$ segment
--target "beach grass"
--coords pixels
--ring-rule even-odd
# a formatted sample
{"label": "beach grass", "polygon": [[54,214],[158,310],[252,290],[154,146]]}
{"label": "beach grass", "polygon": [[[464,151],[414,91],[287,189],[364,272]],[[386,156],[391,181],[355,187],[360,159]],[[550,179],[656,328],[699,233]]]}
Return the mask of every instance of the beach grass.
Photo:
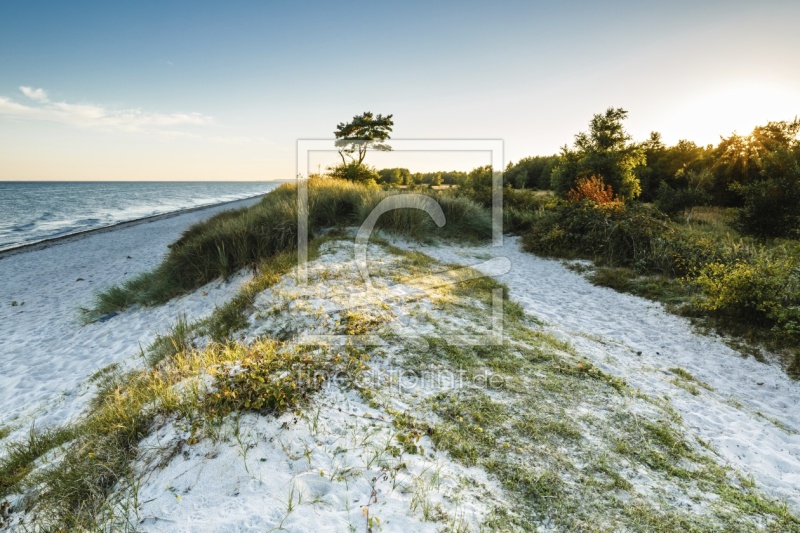
{"label": "beach grass", "polygon": [[33,469],[34,462],[42,456],[54,449],[72,440],[76,434],[75,429],[70,427],[40,430],[32,426],[25,439],[7,443],[5,456],[0,461],[0,499],[16,488],[19,484]]}
{"label": "beach grass", "polygon": [[[215,279],[228,277],[244,268],[256,268],[265,260],[296,249],[298,238],[298,184],[285,184],[266,195],[259,203],[251,207],[223,212],[191,227],[173,244],[163,262],[152,271],[144,273],[120,285],[109,288],[97,295],[94,306],[83,313],[87,322],[136,304],[156,305],[197,288]],[[440,194],[436,198],[448,222],[439,229],[429,215],[419,209],[403,208],[387,212],[378,222],[377,229],[407,237],[427,240],[438,237],[465,240],[488,239],[491,235],[491,220],[487,211],[469,199]],[[387,191],[339,179],[316,178],[308,181],[308,230],[311,239],[331,228],[358,226],[382,200],[401,191]]]}
{"label": "beach grass", "polygon": [[[196,429],[201,437],[213,435],[222,418],[234,411],[254,411],[274,415],[296,408],[323,384],[316,376],[327,375],[346,376],[363,370],[364,355],[356,351],[329,354],[266,339],[246,346],[240,343],[212,344],[201,350],[188,348],[170,340],[173,335],[167,334],[159,351],[163,358],[151,367],[129,372],[110,371],[106,373],[86,418],[74,424],[41,432],[32,429],[28,439],[10,444],[8,454],[0,464],[0,500],[15,492],[36,492],[28,507],[36,510],[36,523],[48,530],[98,530],[113,524],[113,529],[135,531],[135,525],[126,522],[131,501],[109,499],[114,490],[136,494],[132,463],[139,453],[139,443],[152,429],[157,419],[174,416]],[[48,465],[34,469],[35,462],[58,447],[59,455]],[[197,380],[206,374],[214,377],[213,393],[206,391]],[[246,372],[231,372],[233,363],[244,365]],[[298,369],[304,367],[309,379],[298,379]],[[290,377],[284,380],[269,379],[284,372]],[[174,326],[173,333],[188,327],[185,323]]]}

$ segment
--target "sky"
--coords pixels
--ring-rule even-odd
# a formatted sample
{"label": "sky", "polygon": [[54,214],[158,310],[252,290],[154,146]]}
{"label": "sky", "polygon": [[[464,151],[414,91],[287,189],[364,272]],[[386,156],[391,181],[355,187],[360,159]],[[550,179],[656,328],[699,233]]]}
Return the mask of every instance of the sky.
{"label": "sky", "polygon": [[[553,154],[587,128],[592,115],[620,106],[629,112],[626,128],[636,141],[657,130],[668,145],[685,138],[706,145],[734,132],[748,134],[758,124],[800,116],[800,31],[800,1],[750,1],[501,2],[496,1],[380,2],[247,1],[231,2],[44,2],[0,2],[0,180],[263,180],[292,178],[296,175],[298,139],[330,139],[337,124],[365,111],[393,115],[395,139],[502,139],[505,163],[527,156]],[[469,170],[487,154],[421,153],[369,154],[367,164],[407,167],[413,171]],[[319,168],[337,161],[335,153],[321,153],[312,158]]]}

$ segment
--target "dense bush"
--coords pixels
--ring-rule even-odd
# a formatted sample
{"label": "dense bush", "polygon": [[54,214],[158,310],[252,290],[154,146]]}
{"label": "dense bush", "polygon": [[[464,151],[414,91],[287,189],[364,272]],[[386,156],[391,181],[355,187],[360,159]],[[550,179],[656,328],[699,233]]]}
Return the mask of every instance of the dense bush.
{"label": "dense bush", "polygon": [[800,261],[795,257],[783,255],[779,256],[765,252],[761,252],[747,261],[741,260],[729,263],[712,262],[704,266],[695,280],[704,293],[698,305],[704,310],[741,319],[758,321],[762,325],[771,326],[785,334],[796,335],[800,334]]}
{"label": "dense bush", "polygon": [[542,213],[534,222],[530,231],[523,239],[525,249],[538,254],[561,257],[583,257],[611,264],[662,271],[671,271],[673,264],[668,242],[675,232],[663,215],[651,208],[638,204],[625,208],[620,203],[600,204],[586,200],[578,203],[564,204]]}
{"label": "dense bush", "polygon": [[334,178],[346,180],[364,184],[375,184],[382,179],[381,175],[372,167],[365,164],[360,164],[356,162],[351,162],[346,164],[342,164],[332,168],[329,171],[329,175]]}
{"label": "dense bush", "polygon": [[743,200],[743,205],[738,211],[735,224],[740,231],[763,238],[778,237],[797,237],[800,233],[800,175],[794,176],[771,177],[763,180],[758,180],[746,185],[737,185],[733,189],[740,194]]}
{"label": "dense bush", "polygon": [[674,188],[665,182],[661,182],[656,193],[655,205],[663,212],[671,216],[678,214],[689,208],[702,205],[707,205],[711,198],[710,194],[700,189],[678,188]]}
{"label": "dense bush", "polygon": [[567,192],[566,197],[573,202],[579,202],[586,200],[599,204],[609,204],[615,201],[615,196],[612,186],[605,184],[602,178],[594,175],[578,179],[574,187]]}

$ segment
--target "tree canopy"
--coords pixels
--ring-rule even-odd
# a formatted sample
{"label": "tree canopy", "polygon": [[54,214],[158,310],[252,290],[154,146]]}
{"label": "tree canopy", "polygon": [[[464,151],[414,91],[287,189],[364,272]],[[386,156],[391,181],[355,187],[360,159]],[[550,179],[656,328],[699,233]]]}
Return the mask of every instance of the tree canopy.
{"label": "tree canopy", "polygon": [[364,112],[363,114],[354,116],[351,122],[338,124],[334,133],[336,140],[335,144],[342,159],[342,165],[348,165],[346,157],[357,166],[362,165],[368,149],[387,151],[391,150],[390,146],[384,142],[390,137],[394,123],[392,119],[393,115],[375,115],[371,112]]}
{"label": "tree canopy", "polygon": [[564,194],[575,186],[579,179],[594,176],[602,178],[604,182],[612,186],[614,192],[622,198],[631,199],[640,195],[641,189],[636,170],[646,162],[644,149],[631,141],[631,137],[624,129],[622,122],[627,116],[627,111],[621,108],[608,108],[605,113],[595,115],[590,122],[589,132],[582,132],[576,135],[573,150],[566,146],[562,147],[561,158],[553,170],[552,175],[553,185],[557,192]]}

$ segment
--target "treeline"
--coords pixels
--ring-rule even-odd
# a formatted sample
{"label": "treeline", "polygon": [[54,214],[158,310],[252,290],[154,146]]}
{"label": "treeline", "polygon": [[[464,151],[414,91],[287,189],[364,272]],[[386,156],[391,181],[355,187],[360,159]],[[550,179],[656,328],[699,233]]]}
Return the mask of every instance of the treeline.
{"label": "treeline", "polygon": [[603,180],[621,200],[651,202],[668,215],[674,215],[694,206],[707,205],[738,208],[736,224],[740,231],[762,237],[796,236],[800,228],[800,120],[772,122],[757,127],[748,135],[733,134],[722,138],[717,145],[699,146],[690,140],[682,140],[672,146],[665,145],[656,131],[645,142],[634,142],[621,124],[628,114],[625,110],[612,108],[593,117],[588,131],[577,134],[573,146],[564,146],[559,155],[528,157],[507,166],[503,175],[506,186],[521,189],[550,189],[564,197],[583,179],[594,177]]}
{"label": "treeline", "polygon": [[[610,188],[613,198],[624,203],[638,202],[651,203],[668,216],[675,216],[695,206],[717,206],[736,209],[735,226],[740,232],[762,238],[800,236],[800,119],[772,122],[757,127],[748,135],[731,134],[716,144],[701,146],[689,140],[681,140],[671,147],[664,144],[659,133],[654,132],[644,141],[634,141],[624,128],[627,111],[619,108],[611,108],[591,118],[588,131],[576,134],[572,146],[564,145],[559,154],[527,157],[507,165],[503,173],[503,181],[508,190],[549,190],[566,199],[583,181],[591,178]],[[398,187],[411,188],[447,186],[470,190],[481,196],[481,183],[491,187],[491,168],[482,166],[470,172],[452,171],[412,173],[406,168],[374,169],[365,165],[352,163],[334,168],[330,175],[355,181],[376,183],[385,188]]]}
{"label": "treeline", "polygon": [[459,171],[445,171],[421,173],[411,173],[407,168],[390,168],[377,171],[376,183],[380,185],[391,186],[426,186],[430,187],[443,185],[454,186],[464,186],[467,180],[468,173]]}

